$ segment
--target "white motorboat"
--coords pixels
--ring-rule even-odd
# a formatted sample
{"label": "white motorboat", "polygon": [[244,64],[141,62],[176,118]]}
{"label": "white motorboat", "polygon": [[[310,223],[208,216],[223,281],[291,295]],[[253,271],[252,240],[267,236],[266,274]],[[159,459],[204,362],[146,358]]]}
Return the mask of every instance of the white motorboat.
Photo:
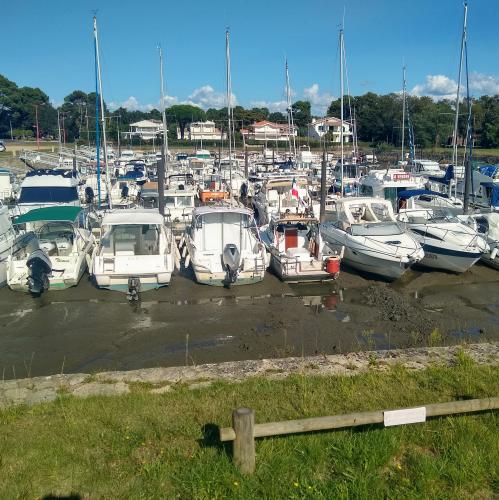
{"label": "white motorboat", "polygon": [[80,207],[72,206],[60,206],[43,208],[32,210],[20,216],[13,221],[16,226],[25,226],[26,231],[7,260],[7,283],[12,290],[29,291],[37,295],[47,289],[54,290],[64,289],[77,285],[87,267],[87,255],[91,254],[94,244],[94,237],[86,227],[84,213]]}
{"label": "white motorboat", "polygon": [[412,235],[408,234],[400,224],[396,221],[390,201],[377,198],[361,197],[357,198],[339,198],[335,201],[330,199],[329,214],[332,220],[321,225],[321,234],[330,247],[338,252],[344,247],[344,253],[343,262],[358,270],[374,274],[387,279],[396,279],[403,275],[408,268],[422,259],[424,254],[421,246]]}
{"label": "white motorboat", "polygon": [[169,284],[175,263],[176,252],[174,239],[170,227],[166,226],[164,217],[155,209],[137,209],[119,210],[107,213],[102,220],[100,241],[94,250],[89,266],[90,272],[93,276],[98,287],[119,291],[127,293],[130,299],[135,299],[140,292],[165,286]]}
{"label": "white motorboat", "polygon": [[463,219],[475,229],[485,238],[489,246],[489,251],[486,251],[481,257],[481,262],[489,266],[499,270],[499,213],[495,212],[488,213],[478,213],[460,217],[461,221]]}
{"label": "white motorboat", "polygon": [[39,208],[62,205],[75,206],[80,206],[78,190],[79,180],[78,182],[77,174],[70,170],[37,170],[28,172],[25,178],[22,182],[18,200],[14,212],[17,215],[24,214],[30,210]]}
{"label": "white motorboat", "polygon": [[10,219],[8,207],[4,206],[0,202],[0,287],[7,285],[7,273],[6,269],[8,256],[11,254],[16,238],[16,234]]}
{"label": "white motorboat", "polygon": [[184,239],[187,253],[185,265],[191,265],[199,283],[217,286],[225,286],[249,284],[255,283],[263,280],[268,262],[265,247],[259,238],[251,211],[247,209],[225,205],[197,207],[194,211],[191,225],[187,227]]}
{"label": "white motorboat", "polygon": [[459,198],[447,196],[446,194],[429,190],[422,190],[405,190],[399,193],[399,209],[424,209],[443,208],[456,215],[462,214],[464,207],[463,202]]}
{"label": "white motorboat", "polygon": [[314,217],[303,216],[291,214],[272,215],[270,224],[261,227],[260,232],[262,240],[271,256],[270,266],[273,271],[281,280],[290,282],[325,281],[336,279],[339,274],[341,255],[331,250],[324,241],[320,232],[318,220]]}
{"label": "white motorboat", "polygon": [[253,196],[252,201],[256,219],[260,225],[268,224],[273,214],[287,213],[302,214],[306,212],[312,211],[315,217],[319,217],[320,208],[320,204],[316,202],[312,202],[308,188],[308,181],[306,177],[275,175],[266,179],[263,184],[260,190]]}
{"label": "white motorboat", "polygon": [[359,192],[361,196],[372,197],[377,197],[390,201],[394,210],[398,209],[397,202],[400,197],[400,193],[405,190],[425,189],[425,178],[420,176],[415,176],[409,172],[399,169],[392,168],[383,170],[371,170],[365,175],[360,178],[358,182],[359,186]]}
{"label": "white motorboat", "polygon": [[405,225],[406,229],[410,231],[423,247],[425,255],[419,264],[425,267],[433,269],[440,269],[460,273],[465,272],[481,258],[483,254],[489,250],[486,240],[473,228],[461,221],[448,211],[442,208],[434,209],[402,209],[397,216],[398,220]]}

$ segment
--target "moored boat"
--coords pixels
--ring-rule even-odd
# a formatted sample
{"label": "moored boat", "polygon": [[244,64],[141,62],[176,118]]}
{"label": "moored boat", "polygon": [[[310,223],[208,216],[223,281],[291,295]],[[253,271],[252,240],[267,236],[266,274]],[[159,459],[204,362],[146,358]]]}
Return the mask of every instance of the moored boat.
{"label": "moored boat", "polygon": [[191,265],[193,269],[196,279],[199,283],[227,287],[234,285],[252,284],[263,280],[268,261],[265,247],[258,237],[251,211],[244,208],[222,205],[197,207],[193,213],[191,225],[187,227],[184,239],[187,253],[185,265]]}
{"label": "moored boat", "polygon": [[338,252],[334,252],[324,241],[320,232],[318,220],[312,216],[291,214],[273,215],[269,224],[260,228],[261,238],[271,256],[270,267],[281,280],[295,283],[310,281],[325,281],[336,279],[339,274],[342,249]]}

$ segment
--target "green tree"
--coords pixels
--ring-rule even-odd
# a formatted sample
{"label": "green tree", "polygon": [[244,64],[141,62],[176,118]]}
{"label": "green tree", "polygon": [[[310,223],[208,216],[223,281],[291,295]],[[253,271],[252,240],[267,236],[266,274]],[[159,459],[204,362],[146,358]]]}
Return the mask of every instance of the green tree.
{"label": "green tree", "polygon": [[294,119],[294,123],[298,128],[299,135],[306,135],[307,133],[308,125],[311,121],[311,106],[310,102],[306,101],[296,101],[292,106],[292,111]]}
{"label": "green tree", "polygon": [[176,123],[180,130],[181,139],[184,139],[185,131],[187,125],[193,122],[206,120],[206,115],[205,111],[198,107],[190,105],[184,104],[180,104],[178,105],[174,105],[168,108],[168,115],[174,119],[169,122],[172,123]]}

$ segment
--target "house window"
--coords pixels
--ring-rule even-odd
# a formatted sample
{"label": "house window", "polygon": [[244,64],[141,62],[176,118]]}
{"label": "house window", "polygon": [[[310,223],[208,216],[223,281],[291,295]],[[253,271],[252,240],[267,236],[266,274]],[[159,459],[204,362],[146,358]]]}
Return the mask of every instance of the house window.
{"label": "house window", "polygon": [[318,131],[322,132],[324,131],[324,127],[323,125],[319,125],[318,127]]}

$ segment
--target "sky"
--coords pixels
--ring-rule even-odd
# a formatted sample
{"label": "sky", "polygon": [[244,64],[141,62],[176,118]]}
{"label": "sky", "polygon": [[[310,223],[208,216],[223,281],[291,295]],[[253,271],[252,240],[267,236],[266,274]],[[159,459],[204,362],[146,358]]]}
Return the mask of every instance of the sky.
{"label": "sky", "polygon": [[[225,28],[230,27],[231,45],[232,89],[236,102],[246,107],[266,106],[272,111],[285,109],[285,59],[288,59],[293,100],[309,99],[314,114],[322,115],[332,99],[340,94],[338,35],[344,18],[347,79],[345,90],[356,96],[370,91],[381,94],[401,91],[402,65],[407,65],[407,89],[415,95],[430,95],[436,99],[455,96],[464,5],[458,0],[227,0],[191,1],[111,0],[52,0],[45,2],[30,0],[5,1],[0,4],[0,73],[21,86],[40,87],[56,106],[73,90],[93,91],[95,87],[92,17],[96,11],[98,21],[104,98],[111,107],[146,110],[159,106],[159,62],[157,46],[161,44],[165,53],[166,105],[187,102],[204,108],[225,106]],[[499,0],[470,0],[468,14],[468,53],[471,91],[473,95],[499,94]]]}

